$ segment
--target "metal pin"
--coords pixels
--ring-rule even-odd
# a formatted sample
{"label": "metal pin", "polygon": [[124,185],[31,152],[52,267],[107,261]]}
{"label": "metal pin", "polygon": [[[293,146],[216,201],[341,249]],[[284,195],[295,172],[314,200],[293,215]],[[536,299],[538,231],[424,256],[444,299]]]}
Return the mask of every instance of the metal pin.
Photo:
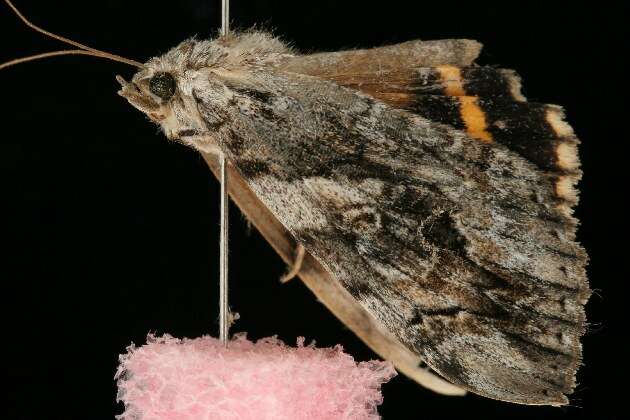
{"label": "metal pin", "polygon": [[[227,174],[226,170],[227,162],[223,153],[219,154],[220,172],[220,271],[219,312],[220,310],[219,319],[220,328],[219,337],[221,341],[226,347],[229,339],[229,327],[230,321],[229,317],[228,294],[228,205],[229,201],[228,197]],[[229,0],[222,0],[222,19],[221,36],[227,36],[229,31]]]}
{"label": "metal pin", "polygon": [[222,0],[222,8],[221,12],[222,18],[221,35],[223,36],[227,36],[229,32],[229,0]]}
{"label": "metal pin", "polygon": [[226,171],[227,161],[222,153],[219,158],[220,160],[220,292],[220,314],[219,318],[220,328],[220,339],[227,347],[227,343],[229,336],[229,326],[230,322],[229,317],[228,294],[228,210],[227,175]]}

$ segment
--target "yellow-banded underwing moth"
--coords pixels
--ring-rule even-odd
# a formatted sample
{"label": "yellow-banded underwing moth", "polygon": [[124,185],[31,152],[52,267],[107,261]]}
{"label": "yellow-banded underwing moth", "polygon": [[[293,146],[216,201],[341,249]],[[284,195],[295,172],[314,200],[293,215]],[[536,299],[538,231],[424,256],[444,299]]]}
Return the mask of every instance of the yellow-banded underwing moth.
{"label": "yellow-banded underwing moth", "polygon": [[[577,153],[578,141],[559,106],[528,102],[522,94],[520,77],[513,71],[474,64],[482,45],[472,40],[415,41],[371,49],[301,55],[269,33],[251,30],[209,40],[186,40],[163,55],[143,64],[126,60],[140,68],[130,81],[117,77],[122,87],[119,94],[160,126],[167,138],[197,148],[216,172],[215,154],[223,153],[229,161],[230,193],[235,202],[288,263],[301,246],[305,250],[298,274],[326,305],[376,351],[413,379],[439,392],[456,395],[463,389],[491,398],[525,404],[563,405],[574,388],[585,321],[584,306],[590,294],[585,272],[587,254],[575,240],[576,221],[571,212],[578,199],[575,184],[581,175]],[[117,57],[79,46],[75,53]],[[422,360],[445,381],[419,367]]]}

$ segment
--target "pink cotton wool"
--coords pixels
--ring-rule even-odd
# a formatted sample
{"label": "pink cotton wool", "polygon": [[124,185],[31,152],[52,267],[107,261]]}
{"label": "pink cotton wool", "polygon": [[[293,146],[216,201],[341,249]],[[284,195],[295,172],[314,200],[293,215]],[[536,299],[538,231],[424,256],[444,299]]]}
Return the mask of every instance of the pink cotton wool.
{"label": "pink cotton wool", "polygon": [[127,354],[120,356],[120,364],[116,377],[119,389],[118,398],[126,407],[119,419],[170,420],[209,419],[269,420],[378,419],[377,407],[383,400],[379,387],[397,374],[390,363],[381,361],[357,362],[339,346],[332,348],[318,348],[304,345],[304,338],[299,338],[297,348],[289,347],[274,337],[252,342],[243,335],[236,335],[225,349],[218,339],[206,336],[195,339],[179,339],[169,336],[157,337],[149,335],[147,344],[138,348],[130,346]]}

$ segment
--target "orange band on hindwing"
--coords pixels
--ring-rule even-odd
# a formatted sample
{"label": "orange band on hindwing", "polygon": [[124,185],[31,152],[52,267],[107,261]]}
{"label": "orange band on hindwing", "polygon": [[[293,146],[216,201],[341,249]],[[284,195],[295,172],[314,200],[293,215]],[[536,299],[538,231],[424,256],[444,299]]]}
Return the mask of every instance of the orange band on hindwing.
{"label": "orange band on hindwing", "polygon": [[462,96],[458,97],[460,104],[460,112],[461,118],[465,124],[467,133],[471,136],[485,142],[490,143],[493,141],[492,134],[487,131],[488,126],[484,112],[479,105],[476,97]]}
{"label": "orange band on hindwing", "polygon": [[477,98],[466,96],[466,91],[464,87],[464,82],[460,68],[447,65],[435,67],[440,75],[441,83],[444,88],[445,95],[457,97],[460,104],[460,113],[461,119],[465,124],[467,133],[471,136],[485,142],[492,142],[492,136],[487,130],[487,124],[484,111],[480,107],[477,102]]}
{"label": "orange band on hindwing", "polygon": [[444,86],[445,95],[450,96],[462,96],[466,95],[466,93],[463,85],[462,76],[460,68],[454,66],[447,65],[435,67],[438,72],[439,72],[442,85]]}

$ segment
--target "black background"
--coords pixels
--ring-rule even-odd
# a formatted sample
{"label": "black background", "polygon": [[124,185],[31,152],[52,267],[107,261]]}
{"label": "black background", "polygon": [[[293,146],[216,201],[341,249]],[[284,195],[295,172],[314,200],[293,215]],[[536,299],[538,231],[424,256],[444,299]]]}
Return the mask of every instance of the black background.
{"label": "black background", "polygon": [[[147,119],[116,95],[115,73],[131,77],[133,68],[91,57],[61,57],[17,66],[0,72],[2,114],[0,153],[2,187],[2,281],[4,358],[5,418],[90,419],[110,418],[123,410],[115,401],[116,387],[113,378],[119,356],[131,342],[142,344],[148,331],[191,337],[217,332],[218,186],[198,153],[167,141]],[[471,395],[463,398],[437,396],[399,375],[384,387],[385,403],[379,408],[384,419],[459,418],[619,418],[625,390],[616,386],[626,375],[620,328],[625,321],[622,289],[628,278],[621,255],[626,242],[622,148],[627,139],[621,104],[626,74],[621,58],[626,11],[621,2],[447,1],[232,1],[232,21],[241,28],[263,23],[304,51],[376,46],[413,39],[474,38],[486,44],[481,62],[517,69],[525,80],[525,94],[532,100],[565,105],[570,122],[582,140],[581,154],[585,173],[578,215],[582,222],[578,236],[591,255],[590,280],[596,291],[588,306],[590,328],[584,340],[584,360],[571,406],[560,408],[515,406]],[[234,329],[257,339],[275,334],[292,345],[300,335],[325,347],[340,343],[359,361],[377,357],[326,310],[298,280],[282,286],[276,281],[286,267],[255,231],[249,234],[237,208],[231,207],[231,306],[242,315]],[[174,2],[109,0],[105,1],[15,1],[22,11],[45,28],[99,48],[141,61],[160,54],[189,36],[207,37],[219,27],[219,1],[193,0]],[[60,48],[59,44],[27,30],[0,4],[1,60]]]}

